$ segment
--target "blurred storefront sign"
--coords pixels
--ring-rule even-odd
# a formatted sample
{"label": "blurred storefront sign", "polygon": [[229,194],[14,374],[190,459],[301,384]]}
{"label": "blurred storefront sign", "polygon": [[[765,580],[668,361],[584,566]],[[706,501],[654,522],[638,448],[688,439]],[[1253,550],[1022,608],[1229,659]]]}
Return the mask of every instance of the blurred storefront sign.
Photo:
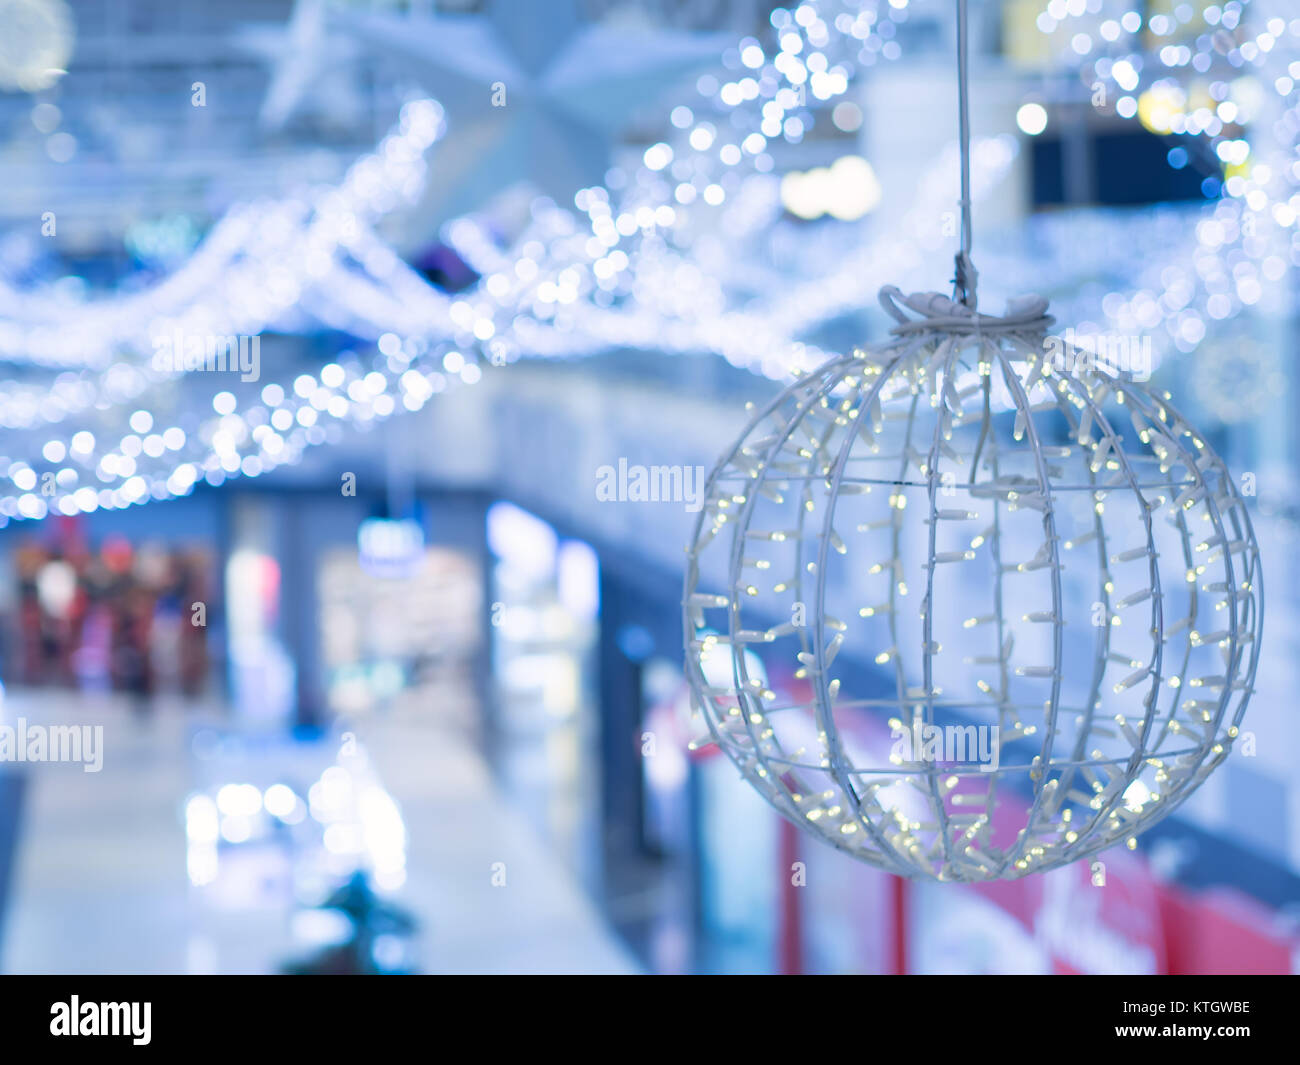
{"label": "blurred storefront sign", "polygon": [[966,888],[1013,916],[1036,948],[1046,972],[1065,974],[1118,974],[1151,975],[1166,972],[1166,952],[1155,883],[1141,862],[1127,854],[1109,855],[1090,863],[1076,863],[1042,875]]}
{"label": "blurred storefront sign", "polygon": [[1179,889],[1162,885],[1158,890],[1161,917],[1168,949],[1168,972],[1178,974],[1292,974],[1300,972],[1300,937],[1294,924],[1281,922],[1277,913],[1232,889],[1216,889],[1193,895]]}
{"label": "blurred storefront sign", "polygon": [[1234,890],[1225,888],[1196,893],[1157,880],[1141,857],[1119,852],[1022,880],[959,888],[940,885],[910,885],[915,901],[908,924],[910,972],[972,971],[997,973],[1188,975],[1205,974],[1285,974],[1293,972],[1300,950],[1300,936],[1268,908]]}
{"label": "blurred storefront sign", "polygon": [[419,520],[411,518],[396,519],[373,517],[361,522],[358,529],[358,553],[362,569],[372,576],[390,579],[407,578],[417,573],[424,561],[425,536],[423,526]]}

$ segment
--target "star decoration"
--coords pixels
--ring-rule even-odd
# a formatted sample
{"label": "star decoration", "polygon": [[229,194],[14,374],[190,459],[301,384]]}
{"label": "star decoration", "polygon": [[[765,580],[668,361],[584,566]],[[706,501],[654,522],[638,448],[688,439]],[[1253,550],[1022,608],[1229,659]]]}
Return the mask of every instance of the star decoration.
{"label": "star decoration", "polygon": [[364,117],[362,103],[355,81],[355,64],[359,51],[354,43],[331,30],[330,17],[325,0],[297,0],[286,26],[245,25],[235,32],[235,45],[264,59],[271,68],[271,80],[259,114],[260,125],[272,133],[283,129],[298,112],[309,113],[332,127],[350,129]]}
{"label": "star decoration", "polygon": [[400,17],[388,14],[352,13],[343,17],[355,35],[412,77],[447,108],[448,141],[437,157],[424,207],[434,220],[480,208],[496,193],[524,180],[566,204],[578,189],[604,180],[614,134],[690,72],[716,65],[730,41],[727,37],[623,25],[583,23],[575,0],[490,0],[485,16]]}

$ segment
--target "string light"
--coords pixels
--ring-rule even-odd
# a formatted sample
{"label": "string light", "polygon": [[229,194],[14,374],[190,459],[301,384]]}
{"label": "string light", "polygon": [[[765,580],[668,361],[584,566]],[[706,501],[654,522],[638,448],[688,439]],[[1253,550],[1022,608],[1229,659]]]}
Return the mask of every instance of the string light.
{"label": "string light", "polygon": [[[1228,320],[1259,303],[1300,259],[1300,169],[1292,163],[1300,137],[1300,95],[1295,92],[1300,70],[1300,19],[1261,15],[1249,20],[1250,0],[1204,5],[1183,4],[1145,19],[1144,12],[1109,4],[1104,10],[1052,0],[1038,17],[1037,26],[1055,45],[1058,60],[1075,69],[1096,104],[1126,119],[1136,119],[1154,133],[1202,143],[1216,170],[1202,185],[1212,199],[1197,230],[1199,244],[1190,269],[1183,269],[1168,290],[1139,291],[1115,300],[1112,318],[1118,330],[1140,317],[1180,352],[1194,351],[1212,324]],[[1271,135],[1258,141],[1265,153],[1261,159],[1244,132],[1249,123],[1263,124]],[[1178,163],[1187,166],[1188,152],[1180,145]],[[1153,320],[1150,311],[1153,302],[1161,313]]]}
{"label": "string light", "polygon": [[[185,265],[155,289],[80,306],[73,316],[59,291],[0,286],[0,351],[13,361],[77,364],[45,387],[13,382],[0,400],[0,425],[32,433],[32,446],[12,445],[41,479],[54,475],[54,493],[40,496],[0,481],[0,516],[32,516],[72,508],[69,466],[43,463],[45,443],[63,444],[84,427],[96,442],[87,467],[96,473],[135,469],[132,497],[164,498],[196,472],[195,481],[264,471],[327,439],[327,427],[371,420],[374,404],[320,392],[312,426],[290,378],[272,383],[281,405],[240,398],[239,413],[265,420],[272,456],[247,431],[219,434],[204,386],[187,385],[150,365],[148,344],[168,326],[206,335],[254,334],[292,313],[367,340],[397,345],[398,362],[372,347],[348,373],[384,376],[377,417],[418,401],[401,381],[436,389],[477,380],[482,365],[529,357],[570,357],[618,347],[712,353],[776,380],[817,366],[828,353],[797,339],[857,307],[883,281],[882,262],[905,274],[944,239],[935,222],[951,198],[946,157],[921,181],[914,211],[883,226],[868,252],[853,225],[820,227],[789,248],[785,270],[757,280],[748,249],[770,232],[781,208],[771,144],[802,139],[826,107],[835,112],[861,68],[895,56],[893,20],[906,17],[898,7],[826,0],[773,11],[771,36],[740,41],[725,76],[700,78],[696,101],[672,109],[670,137],[646,150],[639,168],[611,173],[607,187],[579,190],[572,210],[540,200],[519,237],[503,246],[487,221],[470,217],[448,224],[445,239],[482,277],[452,298],[409,268],[373,232],[379,216],[418,194],[425,170],[423,156],[441,131],[441,109],[431,101],[413,103],[375,153],[357,162],[342,185],[301,199],[246,205],[223,219]],[[1226,317],[1287,269],[1287,259],[1245,236],[1236,203],[1224,200],[1198,229],[1200,242],[1190,269],[1157,242],[1133,271],[1152,278],[1128,293],[1113,289],[1103,301],[1106,325],[1125,333],[1158,332],[1181,351],[1193,351],[1216,316]],[[148,409],[186,436],[181,449],[119,456],[103,426],[134,409]],[[1008,139],[976,145],[973,195],[986,194],[1007,171],[1015,148]],[[1233,242],[1246,241],[1259,264],[1256,279],[1235,255]],[[120,487],[95,486],[97,506],[123,500]],[[764,288],[764,299],[739,303],[738,293]],[[292,444],[271,422],[292,419]],[[1201,311],[1187,292],[1206,292]]]}
{"label": "string light", "polygon": [[[750,38],[741,43],[736,80],[702,79],[698,87],[707,107],[677,108],[672,119],[682,138],[675,167],[651,152],[612,216],[606,189],[583,190],[576,199],[591,228],[584,238],[569,212],[541,202],[515,253],[495,254],[501,269],[453,300],[426,283],[377,239],[370,226],[380,215],[417,196],[424,176],[423,154],[442,131],[442,110],[432,101],[414,101],[376,152],[354,164],[341,186],[301,201],[247,205],[224,218],[183,267],[147,292],[70,307],[56,292],[0,286],[0,353],[17,362],[99,368],[94,374],[60,375],[49,390],[19,385],[0,404],[0,423],[37,432],[45,425],[58,428],[31,450],[45,459],[5,462],[12,488],[0,497],[0,521],[120,506],[187,493],[196,483],[264,472],[329,438],[330,423],[381,419],[399,407],[411,409],[457,378],[471,384],[481,375],[479,361],[510,361],[521,350],[557,356],[655,336],[654,315],[636,300],[672,287],[652,280],[667,271],[660,234],[686,235],[687,204],[659,202],[646,176],[666,167],[675,202],[692,198],[717,225],[756,231],[771,217],[760,188],[750,197],[741,174],[760,176],[773,169],[766,147],[774,137],[797,141],[814,121],[805,101],[830,101],[846,92],[854,69],[885,52],[871,33],[876,11],[832,3],[834,30],[814,3],[772,13],[780,47],[767,50]],[[176,383],[142,357],[155,336],[253,336],[291,310],[308,310],[333,327],[378,338],[380,356],[374,369],[350,364],[341,394],[307,376],[266,386],[258,397],[200,419],[182,410],[177,423],[142,440],[104,428],[119,411],[136,406],[159,415]],[[677,328],[680,349],[709,350],[698,327]],[[473,224],[452,225],[461,249],[474,242]],[[491,244],[483,240],[470,260],[482,269]],[[70,427],[94,413],[101,431]],[[708,112],[712,108],[729,117],[727,132]],[[206,387],[180,388],[180,395],[205,395]],[[588,316],[578,329],[566,308]],[[684,323],[699,306],[675,309]],[[520,286],[502,283],[508,272]]]}

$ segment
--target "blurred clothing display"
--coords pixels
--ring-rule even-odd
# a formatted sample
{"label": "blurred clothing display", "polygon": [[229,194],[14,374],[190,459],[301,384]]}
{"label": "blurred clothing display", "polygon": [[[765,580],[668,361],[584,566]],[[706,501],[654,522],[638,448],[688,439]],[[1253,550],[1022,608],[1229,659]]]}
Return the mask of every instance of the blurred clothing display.
{"label": "blurred clothing display", "polygon": [[16,596],[4,619],[4,675],[27,685],[64,687],[90,691],[111,690],[146,696],[162,691],[178,691],[193,697],[203,690],[209,671],[207,620],[215,605],[211,600],[211,552],[199,547],[173,548],[150,544],[135,547],[122,538],[110,537],[93,549],[66,535],[55,544],[29,539],[13,550],[12,565]]}

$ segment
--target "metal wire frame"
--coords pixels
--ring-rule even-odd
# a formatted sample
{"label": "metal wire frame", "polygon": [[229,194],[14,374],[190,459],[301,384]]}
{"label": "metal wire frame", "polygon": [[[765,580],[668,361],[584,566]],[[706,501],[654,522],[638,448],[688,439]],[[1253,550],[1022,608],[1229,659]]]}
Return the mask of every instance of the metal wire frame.
{"label": "metal wire frame", "polygon": [[[760,412],[710,475],[688,560],[683,602],[688,678],[711,737],[778,812],[853,856],[901,875],[963,881],[1018,877],[1087,857],[1167,817],[1228,754],[1252,691],[1262,632],[1262,575],[1250,518],[1226,468],[1168,400],[1121,376],[1071,370],[1083,352],[1063,345],[1065,370],[1049,364],[1045,300],[1022,300],[1001,319],[978,313],[971,243],[966,0],[957,0],[962,229],[952,299],[882,289],[881,302],[898,323],[893,343],[830,362],[791,386]],[[854,713],[885,704],[879,699],[841,699],[833,664],[850,628],[828,611],[849,585],[831,585],[832,553],[850,554],[834,523],[843,498],[890,486],[888,517],[857,526],[859,532],[888,528],[889,543],[866,574],[889,573],[888,601],[858,611],[865,619],[884,613],[886,647],[875,660],[892,666],[896,709],[931,727],[952,709],[979,710],[1016,744],[1039,733],[1017,677],[1048,681],[1038,754],[990,773],[892,756],[890,767],[866,765],[850,747]],[[988,544],[987,613],[967,620],[966,627],[992,625],[995,653],[966,659],[969,666],[996,666],[995,684],[979,678],[980,697],[947,699],[935,676],[937,567],[970,561]],[[1098,627],[1086,680],[1066,676],[1067,599],[1060,528],[1075,493],[1094,499],[1089,528],[1063,548],[1096,542]],[[904,660],[912,642],[899,633],[904,559],[913,542],[902,518],[909,487],[926,490],[925,589],[919,613],[921,662],[911,669]],[[1024,624],[1050,623],[1051,666],[1014,664],[1016,627],[1008,615],[1007,575],[1042,570],[1048,574],[1048,608],[1022,614]],[[794,545],[793,572],[769,593],[809,607],[810,626],[771,622],[778,610],[750,622],[743,601],[762,596],[746,571],[764,574],[775,560],[748,556],[754,541]],[[990,523],[965,551],[940,550],[939,523],[980,516],[939,506],[944,462],[967,467],[966,493],[991,507]],[[794,640],[795,678],[811,680],[812,701],[771,707],[776,695],[751,668],[749,647]],[[1040,514],[1042,543],[1030,561],[1007,565],[1007,527],[1024,508]],[[1149,651],[1125,655],[1113,643],[1122,610],[1150,602]],[[1143,545],[1110,554],[1116,530],[1103,518],[1104,504],[1122,491],[1143,534]],[[977,440],[965,456],[952,446],[954,432],[972,428],[954,383],[973,370],[966,351],[972,350],[980,407]],[[998,785],[1001,775],[1029,777],[1033,795],[1020,825],[999,816]],[[797,487],[796,512],[776,529],[754,527],[761,498],[783,505]],[[1114,571],[1145,562],[1145,588],[1114,600]],[[1003,401],[1014,412],[1013,445],[1002,442],[992,409],[996,381]],[[1128,450],[1105,407],[1127,406],[1139,449]],[[702,577],[701,560],[725,530],[732,536],[724,565]],[[1228,615],[1227,629],[1201,633],[1202,593]],[[1182,582],[1160,565],[1166,535],[1156,517],[1173,529]],[[926,393],[935,420],[925,455],[914,442]],[[850,464],[896,463],[893,478],[850,476]],[[888,416],[901,420],[896,453],[878,457]],[[1069,484],[1053,462],[1081,458],[1086,482]],[[1048,444],[1046,412],[1067,429],[1068,448]],[[1137,715],[1108,711],[1145,685]],[[724,647],[730,682],[709,675],[709,662]],[[1167,627],[1165,607],[1185,594],[1188,611]],[[1197,675],[1203,659],[1218,649],[1224,672]],[[1218,690],[1215,700],[1179,699],[1185,688]],[[1132,672],[1104,691],[1110,667],[1124,663]],[[880,633],[859,633],[859,649],[872,651]],[[708,623],[712,614],[725,611],[724,636]],[[1062,702],[1066,681],[1087,696]],[[810,739],[820,747],[815,762],[802,758]],[[1224,579],[1197,583],[1217,563]],[[1193,534],[1197,519],[1212,526],[1203,540]],[[705,579],[720,581],[721,592],[700,591]],[[1142,479],[1148,464],[1167,480]],[[823,514],[815,529],[807,523],[820,504]],[[1008,472],[1027,459],[1029,474]],[[776,432],[754,436],[770,420]]]}
{"label": "metal wire frame", "polygon": [[[688,558],[684,603],[688,677],[711,736],[776,810],[852,856],[902,875],[964,881],[1022,876],[1086,857],[1142,831],[1172,811],[1226,756],[1246,708],[1258,660],[1262,613],[1261,567],[1248,513],[1225,467],[1170,403],[1133,380],[1053,368],[1044,349],[1041,328],[948,331],[930,324],[887,345],[836,360],[791,385],[756,416],[710,475]],[[855,637],[858,651],[882,655],[894,677],[896,714],[919,710],[924,725],[964,706],[1018,745],[1041,733],[1037,754],[992,773],[938,763],[863,764],[851,718],[878,708],[881,700],[840,699],[834,658]],[[936,679],[936,574],[942,565],[974,561],[974,552],[953,559],[940,542],[944,464],[965,470],[965,491],[991,510],[984,589],[994,638],[995,680],[978,696],[947,698]],[[845,496],[860,502],[885,483],[895,490],[876,527],[888,530],[888,549],[870,560],[890,579],[883,626],[871,622],[854,633],[830,611],[852,585],[831,578],[837,557],[856,559],[835,527]],[[1051,666],[1031,665],[1015,658],[1009,577],[1007,525],[1027,512],[1040,516],[1042,542],[1030,568],[1048,573],[1048,608],[1023,614],[1050,622]],[[1073,546],[1059,534],[1072,494],[1090,493],[1095,504],[1077,546],[1095,541],[1096,594],[1107,622],[1096,631],[1086,676],[1067,675],[1065,648],[1071,608],[1062,581]],[[811,700],[779,707],[746,653],[792,651],[790,665],[811,683]],[[919,640],[902,630],[903,557],[918,541],[926,546]],[[1112,616],[1150,602],[1141,655],[1118,648]],[[998,800],[1001,776],[1031,781],[1032,798],[1022,823],[1007,825],[1011,806]],[[793,546],[791,574],[765,593],[755,582],[785,559],[756,557],[764,544]],[[924,527],[910,528],[899,499],[910,486],[926,494]],[[1040,725],[1028,722],[1037,701],[1017,695],[1023,679],[1048,682]],[[1145,587],[1121,600],[1113,590],[1116,572],[1143,571]],[[955,384],[973,373],[980,405],[976,419],[962,405]],[[1137,518],[1117,530],[1106,522],[1102,505],[1122,500]],[[771,623],[789,603],[806,604],[807,626]],[[851,476],[862,463],[890,464],[898,479]],[[997,426],[996,390],[1016,423],[1009,443]],[[1141,547],[1111,554],[1117,534],[1140,529]],[[1137,447],[1129,447],[1113,419],[1128,410]],[[1202,617],[1226,610],[1227,628],[1207,635]],[[758,512],[759,504],[795,507],[778,522]],[[1059,462],[1081,460],[1079,483],[1063,477]],[[1063,424],[1073,442],[1066,448],[1045,442]],[[979,435],[967,452],[955,450],[954,435]],[[1213,700],[1181,699],[1195,687],[1219,693]],[[1181,595],[1187,610],[1166,625],[1167,610]],[[1218,651],[1223,672],[1209,674],[1203,660]],[[1140,688],[1146,691],[1134,713],[1111,713],[1129,704]],[[725,651],[727,682],[709,664]],[[1118,663],[1133,671],[1104,690]],[[726,548],[725,564],[712,563],[715,541]],[[933,411],[927,446],[916,439]],[[1064,699],[1066,682],[1084,697]]]}

